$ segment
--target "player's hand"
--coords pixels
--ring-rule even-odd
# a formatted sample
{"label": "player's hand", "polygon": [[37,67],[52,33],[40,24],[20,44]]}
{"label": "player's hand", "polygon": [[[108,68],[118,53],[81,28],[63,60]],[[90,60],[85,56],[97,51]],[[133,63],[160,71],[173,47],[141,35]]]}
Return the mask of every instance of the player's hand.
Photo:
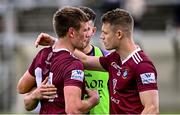
{"label": "player's hand", "polygon": [[89,98],[93,97],[93,101],[95,102],[93,102],[96,106],[99,102],[99,95],[98,91],[95,90],[91,90],[86,88],[87,96],[88,94]]}
{"label": "player's hand", "polygon": [[35,42],[35,46],[37,49],[38,45],[47,46],[52,46],[55,42],[56,40],[57,39],[45,33],[41,33],[40,36],[39,34]]}
{"label": "player's hand", "polygon": [[32,98],[37,100],[46,99],[54,99],[57,95],[57,89],[54,85],[50,85],[46,84],[48,81],[48,76],[41,84],[40,86],[35,89],[32,93]]}

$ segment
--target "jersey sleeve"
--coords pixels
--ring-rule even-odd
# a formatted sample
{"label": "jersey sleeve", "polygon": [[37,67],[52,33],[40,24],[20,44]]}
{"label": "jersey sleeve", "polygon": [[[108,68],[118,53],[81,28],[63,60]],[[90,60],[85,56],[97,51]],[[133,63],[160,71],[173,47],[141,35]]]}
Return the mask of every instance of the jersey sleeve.
{"label": "jersey sleeve", "polygon": [[145,91],[148,90],[156,90],[158,89],[157,84],[157,74],[156,70],[154,66],[151,62],[141,62],[143,63],[139,63],[136,70],[137,72],[136,71],[137,80],[136,78],[137,85],[139,92]]}
{"label": "jersey sleeve", "polygon": [[64,77],[64,86],[76,86],[80,88],[82,88],[84,84],[83,85],[84,81],[84,71],[83,71],[84,69],[83,64],[79,61],[75,61],[71,63],[71,64],[66,70]]}
{"label": "jersey sleeve", "polygon": [[107,72],[110,64],[110,62],[111,54],[110,54],[106,56],[101,56],[99,59],[99,61],[103,68],[104,68]]}
{"label": "jersey sleeve", "polygon": [[34,69],[35,71],[35,69],[38,65],[38,63],[37,63],[39,59],[38,59],[40,56],[42,52],[42,51],[43,50],[39,51],[37,55],[35,57],[30,65],[29,70],[28,68],[29,73],[33,76],[35,76]]}
{"label": "jersey sleeve", "polygon": [[50,46],[49,48],[44,48],[39,51],[35,57],[30,65],[28,70],[31,75],[34,76],[35,76],[35,69],[38,67],[42,68],[40,69],[44,68],[45,64],[45,60],[51,51],[51,50]]}

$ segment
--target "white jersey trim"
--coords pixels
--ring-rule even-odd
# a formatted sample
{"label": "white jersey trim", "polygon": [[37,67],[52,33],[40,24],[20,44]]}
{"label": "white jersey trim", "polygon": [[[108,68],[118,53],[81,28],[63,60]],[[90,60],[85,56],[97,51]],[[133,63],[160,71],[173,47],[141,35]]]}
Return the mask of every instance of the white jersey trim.
{"label": "white jersey trim", "polygon": [[143,60],[138,53],[138,51],[141,51],[141,48],[140,47],[136,47],[138,48],[134,50],[131,54],[126,57],[128,58],[126,58],[122,61],[122,65],[123,64],[127,61],[132,57],[132,58],[136,64],[137,64]]}
{"label": "white jersey trim", "polygon": [[71,56],[72,54],[68,49],[64,48],[58,48],[56,49],[52,48],[53,52],[66,51],[70,53]]}

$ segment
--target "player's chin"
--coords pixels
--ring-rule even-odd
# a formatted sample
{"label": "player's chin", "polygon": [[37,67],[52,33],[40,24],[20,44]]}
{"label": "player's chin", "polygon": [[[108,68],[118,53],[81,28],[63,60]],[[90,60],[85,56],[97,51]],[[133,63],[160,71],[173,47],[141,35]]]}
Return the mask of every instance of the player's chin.
{"label": "player's chin", "polygon": [[106,50],[111,50],[109,48],[105,47]]}
{"label": "player's chin", "polygon": [[108,45],[105,45],[105,49],[108,50],[112,50],[112,48],[107,46]]}
{"label": "player's chin", "polygon": [[83,51],[84,47],[82,46],[78,47],[75,48],[81,51]]}
{"label": "player's chin", "polygon": [[107,44],[104,43],[104,44],[105,49],[109,49],[108,48]]}
{"label": "player's chin", "polygon": [[81,45],[82,46],[78,48],[83,49],[87,47],[87,45],[88,44],[84,43]]}

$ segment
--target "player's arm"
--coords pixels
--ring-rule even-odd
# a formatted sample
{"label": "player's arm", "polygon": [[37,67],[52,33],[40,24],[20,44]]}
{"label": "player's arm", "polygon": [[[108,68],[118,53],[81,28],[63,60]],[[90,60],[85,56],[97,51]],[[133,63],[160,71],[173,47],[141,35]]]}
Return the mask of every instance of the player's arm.
{"label": "player's arm", "polygon": [[97,92],[98,91],[90,91],[92,90],[87,91],[89,96],[90,97],[86,100],[81,100],[82,93],[80,88],[76,86],[65,86],[64,89],[65,105],[65,110],[67,114],[75,114],[86,113],[97,104],[98,104],[99,100],[99,96]]}
{"label": "player's arm", "polygon": [[99,57],[95,56],[89,56],[78,50],[75,50],[74,53],[75,56],[82,61],[83,64],[85,69],[90,70],[105,71],[105,70],[102,66],[99,61]]}
{"label": "player's arm", "polygon": [[141,114],[158,114],[159,112],[159,99],[158,90],[147,90],[149,91],[145,91],[138,93],[140,94],[140,98],[143,105],[144,105],[144,109]]}
{"label": "player's arm", "polygon": [[24,74],[19,81],[17,85],[17,89],[20,94],[24,94],[29,92],[32,88],[36,86],[36,84],[35,77],[30,74],[28,70],[24,73]]}
{"label": "player's arm", "polygon": [[142,105],[143,103],[144,108],[142,112],[142,114],[158,114],[159,112],[159,98],[157,82],[157,74],[156,69],[153,64],[148,62],[149,61],[145,61],[143,62],[138,64],[138,68],[137,66],[136,71],[138,77],[137,78],[137,85],[140,92],[139,93],[140,98]]}
{"label": "player's arm", "polygon": [[38,47],[38,45],[47,46],[53,46],[55,42],[57,39],[57,38],[51,36],[45,33],[41,33],[40,36],[39,34],[35,42],[35,47]]}
{"label": "player's arm", "polygon": [[25,108],[27,111],[30,111],[36,108],[38,104],[39,100],[44,99],[51,99],[55,98],[57,89],[54,85],[50,85],[46,84],[48,80],[48,76],[41,84],[38,88],[36,87],[33,88],[29,93],[25,94],[24,98],[24,102]]}
{"label": "player's arm", "polygon": [[30,111],[36,108],[38,104],[39,100],[35,99],[34,96],[32,96],[33,91],[37,88],[35,87],[28,93],[24,94],[24,101],[25,109],[28,111]]}

